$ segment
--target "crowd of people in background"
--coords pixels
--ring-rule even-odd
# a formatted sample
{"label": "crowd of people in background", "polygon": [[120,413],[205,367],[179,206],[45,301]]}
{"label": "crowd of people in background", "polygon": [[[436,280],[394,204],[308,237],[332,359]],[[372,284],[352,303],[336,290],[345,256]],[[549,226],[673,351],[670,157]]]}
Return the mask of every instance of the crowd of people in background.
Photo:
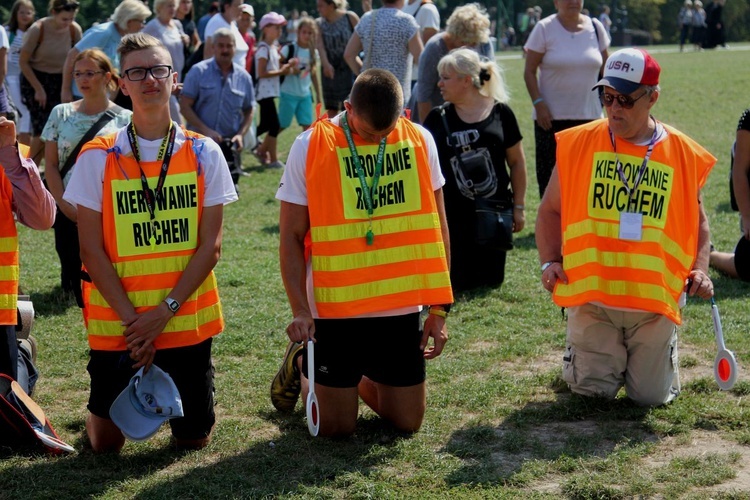
{"label": "crowd of people in background", "polygon": [[[682,133],[649,117],[659,95],[659,65],[644,51],[617,51],[615,61],[642,68],[637,82],[608,62],[613,23],[606,5],[594,16],[583,11],[581,2],[555,1],[556,12],[543,18],[540,7],[528,7],[517,30],[505,26],[499,46],[492,40],[494,22],[480,3],[456,6],[441,28],[440,12],[431,0],[383,0],[380,9],[365,0],[361,19],[343,0],[317,0],[318,18],[293,10],[288,17],[273,11],[256,16],[256,8],[240,0],[218,0],[198,20],[192,0],[122,0],[108,18],[84,31],[75,20],[80,5],[74,0],[50,0],[47,15],[38,20],[30,0],[15,0],[6,29],[0,28],[0,58],[8,60],[8,74],[0,73],[0,114],[15,115],[18,141],[31,147],[27,157],[44,168],[48,191],[56,203],[55,244],[61,266],[61,290],[83,308],[92,347],[89,436],[96,451],[119,449],[124,442],[106,411],[134,370],[94,351],[122,351],[146,369],[156,359],[179,375],[182,389],[192,381],[179,366],[183,359],[197,359],[206,370],[190,404],[212,402],[211,338],[224,328],[212,270],[220,253],[222,206],[239,197],[243,151],[250,151],[262,167],[284,169],[279,190],[282,276],[295,318],[286,330],[291,341],[271,391],[273,405],[283,412],[293,409],[300,392],[308,391],[304,341],[321,332],[323,359],[337,359],[342,330],[317,315],[343,319],[355,327],[409,332],[400,372],[346,365],[346,376],[323,376],[322,401],[341,402],[341,408],[322,415],[324,435],[351,435],[356,420],[350,412],[359,395],[377,412],[403,430],[417,431],[424,415],[424,360],[438,355],[447,339],[445,320],[455,294],[502,285],[513,235],[526,227],[526,164],[521,133],[494,50],[520,41],[525,59],[524,80],[533,109],[536,174],[542,205],[537,234],[545,288],[575,313],[577,323],[600,328],[603,305],[652,311],[662,349],[674,345],[674,326],[680,319],[672,295],[681,293],[688,275],[693,280],[687,292],[708,298],[714,287],[706,274],[709,259],[707,219],[696,200],[715,159]],[[614,294],[596,288],[602,301],[590,309],[581,287],[562,297],[574,268],[563,270],[560,239],[540,237],[539,228],[558,235],[578,208],[571,201],[571,148],[576,138],[592,138],[597,148],[620,147],[636,156],[648,144],[644,168],[656,143],[676,148],[684,156],[700,156],[700,170],[690,174],[683,204],[696,228],[668,233],[693,258],[687,243],[700,238],[696,267],[665,269],[676,277],[659,297],[607,302]],[[367,213],[366,234],[351,246],[353,254],[368,254],[373,240],[384,241],[389,277],[407,287],[402,261],[410,261],[429,288],[399,291],[397,300],[387,288],[365,287],[370,299],[344,297],[347,288],[328,267],[345,258],[336,231],[360,231],[352,216],[328,205],[326,165],[339,162],[334,146],[352,153],[346,183],[375,190],[385,158],[397,157],[402,144],[409,144],[421,173],[401,175],[420,202],[403,217],[405,240],[418,249],[409,257],[387,234],[400,232],[399,223],[376,216],[372,195],[363,197],[357,208]],[[119,247],[110,186],[139,185],[151,218],[138,245],[155,247],[155,209],[173,153],[177,172],[204,188],[191,212],[199,231],[187,247],[170,247],[164,263],[155,264],[145,249]],[[746,110],[738,127],[733,177],[744,234],[733,253],[710,251],[710,263],[726,274],[748,280],[750,119]],[[700,0],[686,0],[678,15],[680,49],[726,46],[722,10],[725,0],[715,0],[704,10]],[[575,381],[568,362],[566,380],[580,394],[613,396],[625,384],[633,400],[660,405],[679,395],[679,378],[659,361],[660,386],[653,392],[606,373]],[[201,417],[172,427],[176,438],[191,447],[205,447],[214,425],[214,412],[190,409]],[[175,293],[157,301],[138,276],[151,266],[174,279]],[[190,300],[198,326],[160,336],[183,302]],[[277,137],[296,120],[301,131],[284,164]],[[585,365],[582,336],[569,325],[568,350],[579,349],[579,367]],[[625,119],[604,133],[603,108],[610,119],[634,109],[632,123]],[[641,221],[620,221],[630,232],[619,238],[641,240]],[[431,304],[423,335],[420,330],[418,305]],[[80,221],[94,228],[90,239],[79,244]],[[0,118],[2,148],[9,148],[7,120]],[[18,169],[27,164],[6,151],[1,158]],[[375,173],[361,166],[359,152],[376,162]],[[414,229],[426,221],[424,241],[412,240]],[[592,248],[604,249],[600,234],[587,236]],[[358,269],[348,267],[339,274],[354,281]],[[148,176],[160,179],[158,187],[149,194]],[[0,349],[16,342],[7,330]],[[403,403],[408,396],[423,402],[413,408]],[[627,356],[620,353],[617,362],[631,370]],[[148,306],[159,312],[135,313],[135,308]],[[161,349],[175,348],[176,356],[161,355]],[[594,372],[608,362],[596,358]],[[99,383],[114,373],[117,382]],[[316,282],[304,286],[307,272]],[[33,168],[26,183],[37,180]],[[81,282],[82,263],[89,272]],[[345,265],[362,266],[356,258]]]}

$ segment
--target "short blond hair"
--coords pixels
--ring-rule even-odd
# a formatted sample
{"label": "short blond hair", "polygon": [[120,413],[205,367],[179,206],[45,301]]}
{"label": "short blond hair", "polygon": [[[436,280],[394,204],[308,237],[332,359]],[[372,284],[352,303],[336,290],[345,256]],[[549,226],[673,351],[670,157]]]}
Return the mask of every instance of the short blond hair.
{"label": "short blond hair", "polygon": [[111,19],[121,30],[127,30],[127,24],[131,19],[144,20],[151,16],[152,12],[141,0],[123,0],[115,9],[112,15]]}
{"label": "short blond hair", "polygon": [[483,6],[477,3],[470,3],[456,8],[446,22],[446,32],[455,39],[462,45],[472,46],[489,42],[490,28],[490,20],[486,10]]}

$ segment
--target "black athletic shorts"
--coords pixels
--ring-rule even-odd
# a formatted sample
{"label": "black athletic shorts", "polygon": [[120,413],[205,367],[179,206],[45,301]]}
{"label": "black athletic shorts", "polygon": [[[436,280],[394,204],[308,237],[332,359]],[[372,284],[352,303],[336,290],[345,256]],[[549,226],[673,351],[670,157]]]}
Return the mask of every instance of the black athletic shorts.
{"label": "black athletic shorts", "polygon": [[[419,312],[405,315],[385,317],[342,319],[315,319],[315,361],[316,367],[315,382],[325,386],[339,388],[350,388],[358,385],[363,375],[378,383],[396,387],[407,387],[421,384],[425,379],[425,363],[422,351],[419,347],[422,335]],[[305,349],[303,360],[303,371],[307,377],[307,354]]]}
{"label": "black athletic shorts", "polygon": [[[208,437],[215,422],[214,403],[214,369],[211,357],[212,338],[210,338],[196,345],[185,347],[157,350],[154,364],[170,375],[179,391],[182,401],[185,417],[169,420],[173,436],[178,439],[193,440]],[[131,377],[138,371],[131,368],[134,363],[127,351],[111,351],[91,350],[87,369],[91,378],[91,391],[89,399],[88,408],[91,413],[101,418],[110,419],[109,410],[115,399],[128,386]]]}
{"label": "black athletic shorts", "polygon": [[737,244],[735,251],[735,255],[734,259],[735,267],[740,278],[745,281],[750,281],[750,241],[742,237]]}

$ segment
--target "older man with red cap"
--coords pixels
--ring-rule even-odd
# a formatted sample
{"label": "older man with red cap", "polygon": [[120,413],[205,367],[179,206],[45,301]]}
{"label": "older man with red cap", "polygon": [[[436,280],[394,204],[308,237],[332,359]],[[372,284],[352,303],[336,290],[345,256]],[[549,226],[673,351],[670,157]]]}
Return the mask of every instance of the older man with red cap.
{"label": "older man with red cap", "polygon": [[567,341],[563,361],[563,378],[576,394],[613,399],[624,385],[629,398],[639,405],[654,406],[667,403],[680,394],[676,326],[681,323],[680,302],[683,292],[707,299],[713,295],[713,285],[708,276],[709,228],[699,193],[717,159],[685,134],[655,119],[650,113],[660,95],[658,63],[644,50],[630,48],[617,51],[607,60],[603,77],[595,86],[608,117],[557,134],[557,164],[537,214],[536,238],[542,270],[541,280],[557,305],[568,309]]}

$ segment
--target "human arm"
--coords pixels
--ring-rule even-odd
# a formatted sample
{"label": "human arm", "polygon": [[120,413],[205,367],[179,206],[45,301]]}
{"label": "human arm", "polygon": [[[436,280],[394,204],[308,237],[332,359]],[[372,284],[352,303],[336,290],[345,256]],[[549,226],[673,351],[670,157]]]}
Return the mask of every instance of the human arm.
{"label": "human arm", "polygon": [[[269,57],[256,57],[256,70],[258,79],[275,77],[283,75],[288,75],[292,73],[295,65],[294,61],[282,64],[278,70],[269,70],[268,65]],[[268,50],[272,50],[267,46],[263,46]]]}
{"label": "human arm", "polygon": [[526,162],[521,141],[506,150],[506,160],[510,169],[510,177],[514,208],[513,211],[513,232],[519,232],[525,227],[525,197],[527,185],[527,179]]}
{"label": "human arm", "polygon": [[549,130],[552,128],[552,116],[546,103],[543,99],[538,84],[537,75],[537,71],[545,54],[528,49],[527,48],[524,71],[524,79],[526,87],[532,102],[536,112],[536,121],[542,129]]}
{"label": "human arm", "polygon": [[52,195],[60,210],[71,220],[75,222],[77,219],[77,214],[76,207],[64,200],[63,201],[64,186],[60,171],[58,150],[56,141],[45,141],[45,148],[44,152],[45,164],[45,177],[49,191]]}
{"label": "human arm", "polygon": [[745,130],[741,129],[737,131],[733,168],[732,166],[732,174],[733,188],[741,218],[743,235],[746,239],[750,239],[750,135],[750,130]]}
{"label": "human arm", "polygon": [[344,60],[355,75],[359,75],[363,67],[363,61],[360,59],[359,54],[363,48],[361,39],[355,31],[350,38],[345,49],[344,56]]}
{"label": "human arm", "polygon": [[286,329],[289,339],[294,342],[303,342],[314,337],[315,328],[306,293],[306,264],[304,250],[304,240],[310,226],[308,207],[284,201],[281,201],[280,218],[280,263],[282,279],[292,311],[293,319]]}
{"label": "human arm", "polygon": [[[423,325],[423,333],[419,348],[424,351],[424,359],[433,359],[437,357],[441,354],[448,339],[447,329],[445,323],[446,318],[433,314],[428,314]],[[444,203],[442,188],[434,191],[436,206],[440,221],[442,238],[444,244],[448,269],[450,269],[450,239]],[[430,336],[433,340],[433,345],[428,347],[428,343]]]}
{"label": "human arm", "polygon": [[568,280],[562,265],[562,239],[561,216],[561,200],[559,180],[557,165],[552,172],[549,183],[538,209],[535,231],[540,264],[554,262],[541,274],[542,286],[551,293],[554,289],[555,284],[558,279],[567,284]]}
{"label": "human arm", "polygon": [[[223,205],[219,204],[203,208],[198,230],[198,247],[168,296],[183,305],[206,279],[217,263],[221,252],[223,211]],[[128,344],[128,348],[138,358],[144,355],[157,337],[161,334],[169,321],[174,315],[165,302],[161,302],[158,306],[138,315],[135,320],[126,323],[127,327],[124,333]]]}
{"label": "human arm", "polygon": [[316,103],[320,103],[322,102],[321,98],[322,94],[320,90],[320,85],[318,76],[317,67],[314,66],[310,68],[310,75]]}
{"label": "human arm", "polygon": [[77,48],[74,47],[69,50],[64,64],[62,77],[61,100],[63,103],[72,101],[72,74],[75,61],[76,58],[80,52]]}
{"label": "human arm", "polygon": [[243,119],[241,123],[240,127],[238,131],[231,139],[232,142],[237,144],[238,151],[242,151],[244,147],[244,136],[249,128],[252,122],[253,118],[253,106],[243,110]]}
{"label": "human arm", "polygon": [[702,195],[700,192],[698,197],[699,211],[698,244],[696,259],[692,269],[688,276],[690,286],[686,293],[691,296],[696,295],[701,298],[708,299],[713,296],[713,284],[708,275],[710,248],[710,230],[707,216],[704,209]]}
{"label": "human arm", "polygon": [[187,97],[183,92],[179,97],[180,106],[180,110],[187,122],[193,129],[206,136],[214,140],[218,145],[223,140],[222,136],[216,131],[206,125],[199,117],[193,108],[196,98]]}
{"label": "human arm", "polygon": [[212,36],[206,36],[204,42],[204,46],[203,59],[205,60],[210,58],[213,57],[214,53],[213,44],[213,40]]}
{"label": "human arm", "polygon": [[40,106],[44,107],[46,103],[46,93],[31,67],[30,60],[33,54],[39,39],[39,30],[35,22],[25,34],[21,51],[19,55],[19,67],[24,77],[35,92],[34,99],[39,102]]}
{"label": "human arm", "polygon": [[[316,46],[318,53],[323,74],[327,78],[332,79],[334,76],[334,69],[332,65],[329,61],[324,42],[322,32],[321,32],[320,36],[316,37]],[[320,24],[318,27],[320,32]]]}
{"label": "human arm", "polygon": [[421,54],[423,50],[423,43],[418,30],[415,33],[409,40],[408,45],[409,51],[411,54],[415,63],[418,63]]}
{"label": "human arm", "polygon": [[12,207],[18,221],[24,225],[33,229],[45,230],[50,228],[54,222],[55,214],[55,204],[52,195],[45,189],[37,168],[32,159],[22,158],[16,145],[16,130],[14,122],[0,116],[0,164],[4,170],[6,176],[11,183],[13,196]]}

